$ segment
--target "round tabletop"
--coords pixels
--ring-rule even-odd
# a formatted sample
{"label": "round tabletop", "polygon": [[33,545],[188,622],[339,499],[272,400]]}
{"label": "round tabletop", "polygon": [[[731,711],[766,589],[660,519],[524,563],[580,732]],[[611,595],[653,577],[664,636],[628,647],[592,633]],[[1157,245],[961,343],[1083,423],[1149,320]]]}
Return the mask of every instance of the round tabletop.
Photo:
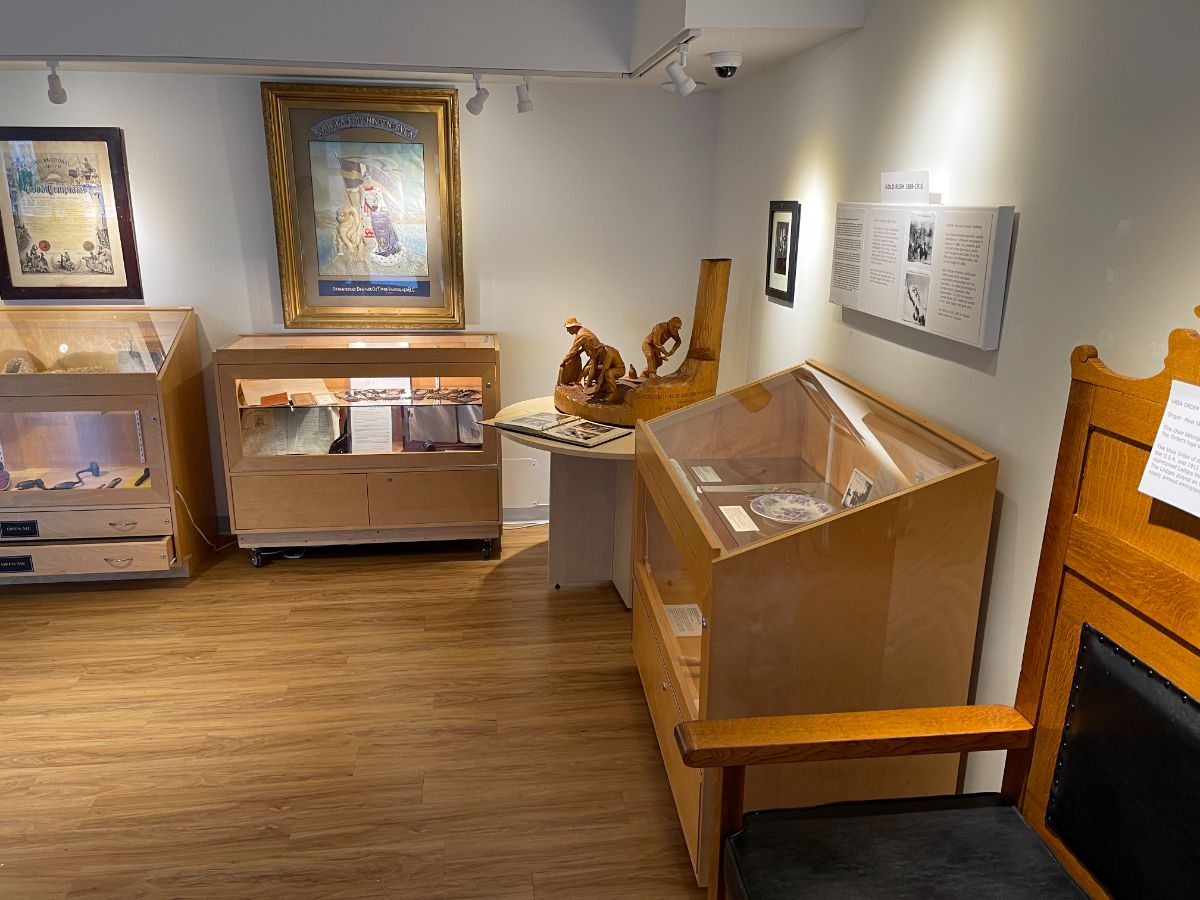
{"label": "round tabletop", "polygon": [[[578,446],[522,432],[505,430],[501,433],[507,438],[523,445],[553,453],[593,459],[616,460],[632,460],[634,453],[634,436],[632,432],[624,436],[593,447]],[[493,419],[484,420],[484,425],[493,425],[498,421],[517,416],[540,412],[556,412],[553,396],[545,396],[512,404],[501,409]]]}

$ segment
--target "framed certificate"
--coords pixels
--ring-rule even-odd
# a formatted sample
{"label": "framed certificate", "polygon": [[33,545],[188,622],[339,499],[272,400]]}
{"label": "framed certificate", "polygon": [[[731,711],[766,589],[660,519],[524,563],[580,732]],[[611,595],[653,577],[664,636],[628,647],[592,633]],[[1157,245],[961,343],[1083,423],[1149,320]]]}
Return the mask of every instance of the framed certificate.
{"label": "framed certificate", "polygon": [[5,187],[4,203],[0,203],[0,297],[7,301],[61,300],[68,301],[143,299],[130,200],[123,134],[118,128],[0,127],[0,167]]}

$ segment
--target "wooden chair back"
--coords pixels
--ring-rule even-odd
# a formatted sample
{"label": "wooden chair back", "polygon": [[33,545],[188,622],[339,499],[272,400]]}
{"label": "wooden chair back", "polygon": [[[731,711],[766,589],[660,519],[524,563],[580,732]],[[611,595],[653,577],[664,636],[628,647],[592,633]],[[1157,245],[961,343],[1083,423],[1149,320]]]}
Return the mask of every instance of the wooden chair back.
{"label": "wooden chair back", "polygon": [[1078,346],[1072,356],[1072,382],[1052,492],[1015,707],[1035,727],[1032,747],[1008,751],[1003,792],[1018,802],[1023,815],[1073,875],[1093,895],[1119,894],[1168,895],[1179,878],[1197,878],[1197,854],[1188,845],[1200,835],[1200,778],[1200,652],[1200,519],[1137,490],[1175,380],[1200,384],[1200,333],[1182,329],[1172,332],[1163,372],[1145,380],[1122,377],[1104,366],[1093,346]]}

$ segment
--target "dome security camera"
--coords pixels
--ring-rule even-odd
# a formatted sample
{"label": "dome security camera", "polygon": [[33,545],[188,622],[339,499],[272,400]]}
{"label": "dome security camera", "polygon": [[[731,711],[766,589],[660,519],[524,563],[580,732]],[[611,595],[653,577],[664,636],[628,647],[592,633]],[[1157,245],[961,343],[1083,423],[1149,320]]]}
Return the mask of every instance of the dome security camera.
{"label": "dome security camera", "polygon": [[710,61],[717,76],[722,79],[728,79],[734,77],[742,63],[742,53],[735,51],[721,51],[708,54]]}

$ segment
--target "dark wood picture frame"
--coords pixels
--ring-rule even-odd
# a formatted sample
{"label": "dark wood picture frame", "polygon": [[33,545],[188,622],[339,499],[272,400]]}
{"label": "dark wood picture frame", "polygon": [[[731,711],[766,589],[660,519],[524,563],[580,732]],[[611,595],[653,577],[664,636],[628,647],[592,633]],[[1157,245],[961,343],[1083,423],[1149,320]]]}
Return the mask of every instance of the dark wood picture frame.
{"label": "dark wood picture frame", "polygon": [[[124,266],[124,285],[92,287],[86,285],[49,287],[34,287],[14,284],[14,275],[10,267],[4,227],[0,227],[0,299],[7,301],[90,301],[144,300],[130,196],[129,181],[123,130],[115,127],[34,127],[2,126],[0,130],[0,145],[14,141],[42,141],[92,143],[106,143],[109,163],[109,181],[112,189],[121,259]],[[0,170],[0,183],[5,189],[4,204],[11,204],[7,174]]]}
{"label": "dark wood picture frame", "polygon": [[[800,205],[799,201],[771,201],[769,211],[765,283],[764,290],[768,297],[790,306],[794,303]],[[783,213],[790,214],[786,234],[779,233],[784,224],[776,218]],[[779,287],[778,280],[782,276],[786,281],[786,287]],[[784,271],[779,271],[782,263]]]}

